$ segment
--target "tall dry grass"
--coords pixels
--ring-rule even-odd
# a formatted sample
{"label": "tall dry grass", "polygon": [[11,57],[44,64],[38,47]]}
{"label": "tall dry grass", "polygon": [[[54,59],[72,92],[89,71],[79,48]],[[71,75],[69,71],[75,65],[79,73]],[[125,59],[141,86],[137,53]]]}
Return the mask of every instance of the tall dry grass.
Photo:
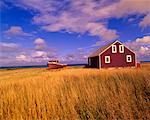
{"label": "tall dry grass", "polygon": [[59,119],[64,120],[68,119],[69,120],[88,119],[92,120],[121,119],[127,120],[128,119],[144,119],[146,120],[150,118],[150,64],[144,64],[141,69],[106,69],[102,70],[94,69],[85,69],[81,68],[77,69],[66,69],[58,71],[49,71],[42,68],[38,69],[28,69],[6,70],[0,70],[0,120],[51,120],[49,119],[55,120]]}

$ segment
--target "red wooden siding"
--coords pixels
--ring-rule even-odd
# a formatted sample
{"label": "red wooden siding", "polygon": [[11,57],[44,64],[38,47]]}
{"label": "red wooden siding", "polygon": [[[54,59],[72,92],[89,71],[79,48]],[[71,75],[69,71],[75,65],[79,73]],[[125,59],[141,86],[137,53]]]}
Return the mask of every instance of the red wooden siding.
{"label": "red wooden siding", "polygon": [[[135,59],[135,54],[127,48],[124,46],[125,47],[124,49],[124,53],[119,53],[119,45],[122,45],[118,42],[117,41],[114,45],[118,46],[117,47],[117,53],[112,53],[112,47],[111,47],[101,54],[101,57],[99,58],[101,62],[101,68],[114,67],[127,67],[131,66],[129,67],[135,66],[136,60],[135,62],[136,57]],[[129,64],[126,60],[126,55],[131,55],[132,57],[132,62],[129,62]],[[105,63],[105,56],[110,56],[110,63]]]}

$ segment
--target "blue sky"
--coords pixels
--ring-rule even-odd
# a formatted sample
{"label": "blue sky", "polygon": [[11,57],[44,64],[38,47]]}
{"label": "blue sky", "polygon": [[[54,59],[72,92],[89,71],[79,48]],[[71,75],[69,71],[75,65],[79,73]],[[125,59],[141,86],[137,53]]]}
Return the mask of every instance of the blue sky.
{"label": "blue sky", "polygon": [[111,42],[117,39],[127,45],[136,52],[138,56],[138,60],[150,60],[150,4],[150,0],[110,0],[108,3],[108,0],[64,0],[60,1],[48,0],[14,0],[16,1],[2,0],[0,4],[1,11],[0,12],[1,17],[0,30],[0,66],[23,65],[31,65],[46,64],[48,60],[54,59],[58,59],[64,63],[86,63],[88,55],[99,47],[103,45]]}

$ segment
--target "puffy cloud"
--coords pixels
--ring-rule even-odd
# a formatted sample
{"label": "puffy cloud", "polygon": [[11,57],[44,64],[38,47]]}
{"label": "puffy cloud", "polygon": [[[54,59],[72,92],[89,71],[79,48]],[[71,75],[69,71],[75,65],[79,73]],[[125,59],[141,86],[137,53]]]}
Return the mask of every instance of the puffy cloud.
{"label": "puffy cloud", "polygon": [[55,59],[56,58],[56,54],[54,52],[44,51],[30,50],[31,51],[27,50],[23,50],[22,52],[18,52],[18,53],[14,59],[16,61],[18,61],[18,64],[22,62],[25,64],[29,64],[31,63],[34,64],[32,63],[37,64],[45,64],[51,59]]}
{"label": "puffy cloud", "polygon": [[55,3],[53,1],[49,0],[17,0],[12,2],[16,4],[16,6],[19,6],[23,8],[29,10],[27,9],[31,10],[34,10],[35,12],[40,11],[42,13],[49,12],[53,10],[52,4]]}
{"label": "puffy cloud", "polygon": [[85,50],[85,48],[78,48],[75,52],[71,53],[70,53],[65,56],[64,57],[63,61],[68,63],[72,63],[70,64],[75,63],[75,64],[78,63],[85,63],[87,60],[88,55],[87,57],[88,53],[89,55],[88,51]]}
{"label": "puffy cloud", "polygon": [[15,52],[19,50],[19,45],[15,43],[12,43],[0,42],[0,52]]}
{"label": "puffy cloud", "polygon": [[145,27],[150,26],[150,14],[149,14],[144,17],[144,19],[138,24],[142,27]]}
{"label": "puffy cloud", "polygon": [[8,30],[4,32],[5,34],[13,36],[32,36],[32,34],[24,32],[22,28],[23,27],[17,26],[11,26]]}
{"label": "puffy cloud", "polygon": [[36,38],[38,39],[35,39],[34,43],[38,45],[39,44],[45,44],[45,40],[41,38]]}
{"label": "puffy cloud", "polygon": [[43,26],[42,28],[48,31],[52,31],[52,32],[61,30],[65,30],[67,28],[68,31],[66,32],[70,32],[83,33],[87,32],[92,36],[98,36],[102,38],[104,40],[110,40],[114,39],[118,37],[116,30],[107,29],[104,24],[100,23],[91,22],[87,22],[83,23],[85,21],[80,20],[82,21],[77,21],[74,23],[73,21],[69,21],[69,19],[68,18],[64,18],[67,20],[64,20],[61,21],[61,19],[60,20],[61,22],[56,23],[52,24],[53,25]]}
{"label": "puffy cloud", "polygon": [[[43,29],[47,31],[53,32],[58,31],[65,31],[70,33],[74,32],[83,34],[87,33],[92,36],[98,36],[104,40],[110,40],[118,38],[118,33],[115,29],[110,29],[108,25],[109,19],[114,18],[120,18],[127,17],[131,15],[145,16],[142,21],[138,24],[142,27],[149,27],[150,5],[150,0],[112,0],[108,2],[108,0],[61,0],[57,1],[53,0],[17,0],[12,2],[13,4],[35,13],[35,15],[33,18],[32,23],[39,25]],[[35,49],[31,51],[25,51],[26,54],[21,53],[15,57],[21,60],[24,60],[29,57],[31,61],[36,61],[40,62],[47,59],[53,58],[56,56],[55,51],[48,49],[48,48],[44,39],[39,38],[34,41]],[[142,38],[138,38],[132,42],[127,42],[131,48],[137,52],[140,57],[146,56],[148,59],[149,51],[149,36],[146,36]],[[10,29],[4,32],[5,34],[21,36],[31,36],[31,34],[26,32],[19,26],[11,26]],[[78,51],[77,53],[73,53],[66,56],[66,58],[77,60],[79,60],[79,57],[83,57],[81,59],[87,58],[85,52]],[[2,47],[10,51],[17,50],[16,46],[11,44],[9,47],[4,44],[3,43]],[[102,42],[97,42],[94,46],[102,44]]]}
{"label": "puffy cloud", "polygon": [[0,64],[1,68],[3,66],[13,66],[17,65],[18,61],[17,62],[15,56],[9,55],[4,55],[0,53]]}
{"label": "puffy cloud", "polygon": [[[34,16],[33,20],[33,24],[34,23],[41,26],[42,29],[46,30],[51,32],[60,31],[62,30],[70,33],[74,32],[84,34],[84,33],[88,33],[92,36],[99,36],[106,40],[114,39],[118,37],[117,32],[114,30],[109,29],[107,26],[107,21],[105,24],[102,22],[96,22],[99,20],[99,16],[97,17],[95,13],[95,12],[98,13],[97,10],[98,9],[97,3],[92,0],[82,1],[77,0],[77,1],[64,0],[62,1],[47,1],[37,0],[36,2],[33,0],[26,0],[28,1],[23,0],[21,1],[17,1],[17,6],[18,4],[21,6],[27,9],[30,9],[39,13],[38,15]],[[105,37],[107,36],[103,34],[107,32],[108,37]],[[103,4],[108,4],[105,2],[106,3],[102,2],[104,3],[100,3],[100,5]],[[100,30],[100,32],[97,31]],[[87,11],[90,10],[92,11]],[[40,7],[39,5],[40,3]],[[102,31],[101,29],[102,27]]]}
{"label": "puffy cloud", "polygon": [[36,40],[35,38],[34,44],[36,45],[35,48],[37,50],[43,50],[47,48],[47,46],[45,40],[41,38],[37,38]]}
{"label": "puffy cloud", "polygon": [[127,16],[133,14],[148,14],[150,11],[150,6],[149,8],[150,4],[150,1],[148,0],[120,0],[119,2],[115,4],[115,8],[114,11],[111,11],[116,13],[113,13],[115,17],[120,17]]}
{"label": "puffy cloud", "polygon": [[150,44],[149,40],[150,36],[143,36],[143,38],[138,38],[133,41],[126,42],[125,44],[134,51],[136,52],[138,60],[140,61],[143,60],[150,60]]}
{"label": "puffy cloud", "polygon": [[150,48],[142,46],[140,48],[140,53],[144,54],[149,53],[150,49]]}
{"label": "puffy cloud", "polygon": [[71,32],[82,33],[80,34],[88,33],[92,36],[98,36],[105,40],[117,39],[118,35],[116,30],[109,29],[107,25],[109,19],[112,18],[118,18],[127,17],[127,16],[136,14],[139,15],[145,15],[146,17],[140,22],[140,26],[145,27],[149,26],[149,21],[150,5],[150,1],[148,0],[115,0],[111,1],[105,0],[98,1],[94,0],[77,0],[73,1],[69,0],[58,1],[32,0],[17,0],[16,4],[26,9],[29,9],[37,12],[38,14],[37,15],[33,17],[33,23],[40,25],[42,29],[52,32],[59,31],[63,30],[70,33]]}
{"label": "puffy cloud", "polygon": [[18,61],[22,61],[29,62],[30,60],[30,58],[23,54],[16,56],[16,60]]}
{"label": "puffy cloud", "polygon": [[47,58],[47,52],[43,51],[36,51],[31,55],[35,58]]}
{"label": "puffy cloud", "polygon": [[[57,51],[55,49],[51,48],[49,48],[46,44],[45,40],[40,38],[38,38],[34,40],[35,48],[24,48],[19,45],[15,43],[12,43],[0,42],[0,66],[5,66],[22,65],[32,65],[45,64],[45,66],[50,59],[57,59]],[[44,48],[41,47],[45,46],[44,47]],[[37,48],[38,46],[38,50]]]}
{"label": "puffy cloud", "polygon": [[137,37],[136,42],[142,43],[146,43],[150,45],[150,36],[145,36],[142,38],[138,38]]}
{"label": "puffy cloud", "polygon": [[99,35],[99,36],[103,38],[101,39],[107,40],[111,40],[118,37],[117,32],[114,30],[110,30],[106,28],[103,24],[97,23],[88,23],[86,27],[86,28],[89,32],[91,35]]}
{"label": "puffy cloud", "polygon": [[37,62],[38,63],[43,62],[47,63],[46,62],[51,59],[55,59],[57,57],[56,52],[56,50],[48,47],[45,40],[41,38],[38,38],[34,40],[35,47],[36,48],[31,51],[29,52],[31,53],[27,53],[31,60]]}

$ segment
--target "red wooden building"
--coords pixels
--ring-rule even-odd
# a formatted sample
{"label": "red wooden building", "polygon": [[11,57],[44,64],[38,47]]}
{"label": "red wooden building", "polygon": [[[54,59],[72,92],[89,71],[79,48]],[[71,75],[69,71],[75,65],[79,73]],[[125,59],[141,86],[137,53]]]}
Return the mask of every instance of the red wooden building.
{"label": "red wooden building", "polygon": [[118,41],[114,41],[114,42],[102,47],[103,48],[100,48],[88,57],[88,66],[94,68],[101,68],[118,67],[136,67],[136,57],[135,53],[124,45],[119,41],[117,40]]}

